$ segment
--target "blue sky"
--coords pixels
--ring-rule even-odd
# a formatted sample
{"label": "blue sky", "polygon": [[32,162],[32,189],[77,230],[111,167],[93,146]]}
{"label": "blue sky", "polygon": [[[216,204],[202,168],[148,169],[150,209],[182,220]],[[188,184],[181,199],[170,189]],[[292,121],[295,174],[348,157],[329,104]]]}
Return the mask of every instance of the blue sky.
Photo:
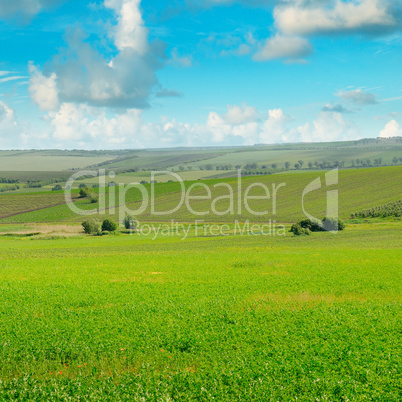
{"label": "blue sky", "polygon": [[262,143],[306,142],[348,140],[370,137],[402,136],[402,6],[400,0],[178,0],[171,1],[152,0],[0,0],[0,149],[23,148],[99,149],[192,146],[250,145]]}

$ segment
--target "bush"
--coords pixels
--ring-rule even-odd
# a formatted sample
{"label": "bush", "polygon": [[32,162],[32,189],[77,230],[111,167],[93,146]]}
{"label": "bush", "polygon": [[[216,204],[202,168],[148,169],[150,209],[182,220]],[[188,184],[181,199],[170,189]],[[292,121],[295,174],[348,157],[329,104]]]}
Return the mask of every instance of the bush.
{"label": "bush", "polygon": [[88,197],[91,193],[91,190],[86,187],[82,187],[84,188],[81,188],[79,194],[80,194],[80,198],[84,198]]}
{"label": "bush", "polygon": [[93,203],[97,203],[99,200],[99,195],[96,193],[91,193],[89,197],[90,197],[90,202]]}
{"label": "bush", "polygon": [[294,235],[295,236],[310,235],[311,231],[307,228],[303,228],[300,224],[293,224],[290,230]]}
{"label": "bush", "polygon": [[133,230],[136,229],[137,225],[137,220],[132,216],[128,215],[124,218],[123,222],[125,229],[129,230]]}
{"label": "bush", "polygon": [[105,219],[102,224],[102,225],[101,229],[103,233],[105,231],[112,232],[113,232],[117,230],[117,223],[110,219]]}
{"label": "bush", "polygon": [[301,221],[300,220],[299,224],[302,228],[307,229],[312,232],[317,232],[325,230],[317,223],[309,219],[305,219]]}
{"label": "bush", "polygon": [[304,229],[310,232],[333,231],[340,230],[338,231],[344,230],[346,225],[343,221],[325,217],[322,221],[322,225],[309,219],[305,219],[296,224],[292,226],[291,232],[296,233],[301,231],[295,226],[300,226],[301,229]]}
{"label": "bush", "polygon": [[93,219],[89,220],[87,220],[83,222],[82,221],[82,226],[86,234],[91,234],[98,235],[101,233],[100,230],[100,226],[98,222]]}
{"label": "bush", "polygon": [[346,226],[344,222],[343,221],[325,217],[323,220],[323,230],[328,231],[336,231],[336,230],[340,231],[344,230]]}

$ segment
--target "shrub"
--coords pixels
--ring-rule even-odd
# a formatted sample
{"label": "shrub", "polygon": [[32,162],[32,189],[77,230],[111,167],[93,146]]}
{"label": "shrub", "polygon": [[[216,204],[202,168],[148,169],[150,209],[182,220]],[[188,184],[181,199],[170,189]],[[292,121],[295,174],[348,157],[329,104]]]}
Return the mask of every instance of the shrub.
{"label": "shrub", "polygon": [[344,222],[343,221],[325,217],[323,220],[323,227],[325,231],[336,231],[336,230],[340,231],[344,230],[346,226]]}
{"label": "shrub", "polygon": [[98,222],[93,219],[89,220],[87,220],[83,222],[82,221],[82,226],[86,234],[92,234],[99,235],[100,233],[100,226]]}
{"label": "shrub", "polygon": [[89,197],[90,197],[90,202],[93,203],[97,203],[99,200],[99,195],[96,193],[91,193]]}
{"label": "shrub", "polygon": [[[322,225],[309,219],[305,219],[296,224],[293,225],[290,231],[296,235],[305,234],[311,234],[310,232],[333,231],[340,230],[338,231],[344,230],[346,225],[343,221],[325,217],[322,221],[323,223]],[[307,230],[309,233],[303,233],[300,229]]]}
{"label": "shrub", "polygon": [[79,194],[80,194],[80,198],[85,198],[89,196],[91,192],[91,190],[86,187],[82,187],[84,188],[81,188]]}
{"label": "shrub", "polygon": [[313,221],[309,219],[305,219],[301,221],[300,220],[299,224],[302,228],[307,229],[312,232],[316,232],[324,230],[323,229],[318,223]]}
{"label": "shrub", "polygon": [[303,228],[300,224],[293,224],[290,230],[294,235],[295,236],[310,235],[311,231],[307,228]]}
{"label": "shrub", "polygon": [[125,229],[129,230],[133,230],[136,229],[137,225],[137,221],[136,220],[133,216],[128,215],[124,218],[123,222]]}
{"label": "shrub", "polygon": [[117,223],[110,219],[105,219],[102,224],[102,225],[101,229],[103,233],[105,231],[112,232],[113,232],[117,230]]}

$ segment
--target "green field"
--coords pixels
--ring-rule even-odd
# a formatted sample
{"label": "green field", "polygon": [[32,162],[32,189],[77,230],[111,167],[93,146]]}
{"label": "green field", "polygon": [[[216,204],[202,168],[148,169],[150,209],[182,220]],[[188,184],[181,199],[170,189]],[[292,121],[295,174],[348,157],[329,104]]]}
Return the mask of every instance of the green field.
{"label": "green field", "polygon": [[[64,191],[47,191],[69,171],[2,172],[0,178],[42,181],[45,187],[0,194],[0,340],[0,401],[11,401],[321,401],[400,401],[402,397],[401,350],[402,284],[401,258],[402,220],[397,216],[367,218],[353,213],[366,210],[380,210],[401,199],[402,166],[389,166],[339,170],[339,183],[327,187],[324,182],[327,171],[307,170],[243,177],[238,197],[239,181],[235,178],[207,179],[208,175],[226,175],[221,171],[182,171],[185,191],[196,197],[212,193],[207,199],[193,198],[171,215],[154,215],[149,206],[137,217],[141,225],[131,234],[121,226],[115,234],[100,236],[83,235],[81,224],[85,217],[74,214],[65,203]],[[339,216],[346,220],[347,228],[339,233],[318,232],[307,236],[293,236],[289,231],[291,224],[305,217],[302,208],[303,189],[319,177],[323,187],[305,196],[306,211],[321,219],[327,212],[327,190],[339,191]],[[72,189],[74,205],[84,210],[105,206],[95,217],[120,219],[122,187],[93,188],[102,196],[97,204],[78,196],[78,189]],[[155,202],[157,211],[167,211],[177,206],[180,199],[181,183],[168,181],[167,175],[156,177]],[[112,180],[125,184],[151,178],[146,171],[121,172]],[[127,191],[124,204],[135,211],[144,200],[137,186]],[[86,159],[84,151],[55,152],[47,151],[50,157]],[[270,219],[277,222],[261,235],[255,235],[245,223],[267,224]],[[251,185],[250,196],[264,195],[262,183],[271,191],[270,198],[249,200],[249,211],[243,202]],[[120,164],[143,158],[139,150],[135,158],[132,152],[112,155]],[[189,229],[188,233],[178,232],[171,220]],[[272,188],[279,185],[275,214]],[[220,198],[215,207],[223,215],[212,213],[212,201]],[[159,226],[163,231],[146,233],[145,228]],[[213,152],[200,150],[189,158]],[[166,155],[152,155],[159,164]],[[225,212],[231,205],[231,192],[234,206],[233,213]],[[94,151],[90,157],[110,157]],[[228,229],[223,233],[215,230],[225,224]],[[142,186],[150,196],[151,183]],[[83,179],[90,186],[98,179]],[[116,209],[110,202],[113,193]],[[230,157],[222,151],[220,158]]]}
{"label": "green field", "polygon": [[55,154],[49,151],[17,151],[13,153],[2,151],[0,151],[0,172],[31,171],[31,170],[42,171],[59,171],[77,168],[83,168],[89,165],[98,164],[113,159],[113,156],[87,156],[65,155]]}
{"label": "green field", "polygon": [[[239,214],[237,191],[238,181],[234,179],[203,180],[194,182],[189,181],[184,183],[186,189],[196,185],[190,193],[193,197],[206,195],[206,190],[199,185],[204,184],[210,188],[212,199],[229,195],[228,185],[233,191],[234,214],[216,215],[211,212],[211,200],[190,199],[191,210],[184,204],[176,213],[167,215],[152,215],[150,201],[147,209],[138,217],[138,221],[169,221],[173,219],[182,222],[193,222],[200,219],[212,222],[234,222],[235,220],[264,222],[270,219],[279,222],[292,223],[304,217],[301,201],[304,188],[317,177],[322,177],[323,189],[312,192],[305,197],[306,210],[315,217],[322,218],[326,212],[326,192],[329,188],[325,187],[325,172],[301,172],[297,174],[287,173],[241,178],[242,188],[241,195],[244,205],[244,192],[250,186],[260,182],[266,185],[272,194],[273,185],[287,184],[277,191],[276,214],[273,214],[273,200],[250,200],[248,204],[252,212],[262,212],[267,210],[268,214],[262,216],[251,213],[243,205]],[[336,188],[339,192],[339,216],[344,219],[348,218],[357,211],[386,204],[400,199],[402,178],[402,166],[341,170],[339,174],[339,184]],[[83,217],[75,215],[62,200],[63,192],[52,192],[48,193],[0,195],[0,223],[55,222],[82,222]],[[159,183],[155,184],[156,210],[162,212],[171,210],[180,204],[181,188],[179,183]],[[138,190],[132,189],[127,192],[125,199],[126,206],[131,210],[138,210],[143,201],[142,194]],[[110,216],[119,219],[119,207],[114,210],[109,209],[109,188],[104,196],[106,209],[96,216],[100,219]],[[215,204],[218,212],[225,212],[230,206],[230,199],[223,199]],[[84,210],[98,208],[85,199],[78,199],[75,204]],[[254,196],[263,195],[262,190],[256,188],[248,194]],[[118,189],[112,188],[117,193],[114,198],[116,206],[120,205]],[[204,213],[209,211],[209,213],[196,217],[191,211]],[[145,184],[146,191],[151,194],[151,184]],[[16,211],[11,217],[11,209]]]}
{"label": "green field", "polygon": [[145,237],[127,235],[50,240],[0,239],[1,337],[0,400],[128,400],[273,400],[331,401],[338,400],[375,400],[398,401],[401,397],[401,274],[401,223],[388,223],[353,226],[341,234],[320,233],[304,238],[283,237],[237,236],[210,238],[193,237],[183,242],[175,237],[160,238],[155,241]]}

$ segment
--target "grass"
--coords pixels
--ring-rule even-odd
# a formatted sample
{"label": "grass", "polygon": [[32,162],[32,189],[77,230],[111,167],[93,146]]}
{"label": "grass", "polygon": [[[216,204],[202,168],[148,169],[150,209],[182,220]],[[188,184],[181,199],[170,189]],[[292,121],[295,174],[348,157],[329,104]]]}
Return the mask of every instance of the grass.
{"label": "grass", "polygon": [[[211,222],[232,222],[237,219],[241,221],[249,220],[263,222],[272,219],[278,222],[292,223],[304,218],[301,201],[303,192],[307,185],[319,176],[323,184],[323,189],[312,192],[305,197],[305,206],[307,211],[314,216],[321,218],[326,215],[326,191],[334,189],[339,190],[339,213],[341,218],[345,219],[358,210],[367,209],[393,202],[400,198],[398,190],[402,181],[402,166],[376,168],[345,170],[339,171],[339,185],[327,188],[325,184],[325,172],[282,173],[273,175],[242,178],[242,198],[247,187],[260,182],[267,186],[272,195],[272,185],[287,184],[278,191],[276,216],[273,213],[273,200],[249,200],[249,206],[252,211],[262,212],[267,211],[265,215],[256,216],[243,206],[241,213],[238,213],[237,179],[224,179],[206,180],[184,183],[187,189],[194,184],[206,183],[211,189],[212,199],[230,195],[227,186],[213,187],[224,182],[234,190],[234,214],[218,215],[210,213],[196,217],[185,205],[172,215],[158,216],[151,214],[150,206],[137,218],[141,221],[168,221],[172,219],[183,222],[189,222],[199,219]],[[61,200],[62,192],[35,194],[0,195],[0,204],[3,215],[2,223],[58,222],[82,221],[82,217],[74,214]],[[155,187],[158,211],[168,211],[180,204],[180,183],[157,183]],[[126,202],[129,209],[138,210],[142,201],[142,194],[137,190],[131,190],[127,193]],[[197,212],[211,211],[211,200],[201,200],[193,199],[190,204],[193,210]],[[220,212],[227,210],[230,205],[228,198],[216,202],[216,209]],[[76,200],[81,209],[91,209],[98,207],[87,200]],[[101,219],[111,215],[118,220],[119,208],[116,208],[115,213],[110,210],[102,211]],[[207,190],[200,188],[191,191],[191,195],[205,195]],[[264,195],[259,189],[251,191],[248,195]],[[43,206],[31,212],[34,201]],[[120,205],[118,198],[119,190],[114,188],[116,192],[116,205]],[[150,184],[144,186],[150,195]],[[14,216],[5,218],[14,211]],[[110,198],[107,192],[106,201]]]}
{"label": "grass", "polygon": [[[193,228],[185,240],[168,230],[166,236],[117,234],[98,238],[80,234],[82,217],[75,216],[65,204],[63,192],[36,192],[29,194],[0,194],[0,317],[0,401],[76,401],[91,400],[114,401],[172,400],[267,401],[358,401],[373,400],[400,401],[402,396],[401,341],[402,274],[400,269],[402,222],[399,218],[350,219],[346,230],[337,234],[317,233],[304,237],[248,235],[210,236]],[[355,211],[387,204],[400,198],[402,166],[339,171],[339,185],[311,192],[305,199],[308,212],[320,217],[325,214],[327,190],[339,189],[340,217],[346,218]],[[272,184],[287,183],[279,192],[276,221],[295,222],[302,217],[301,198],[304,188],[319,176],[324,184],[324,172],[301,172],[242,178],[243,190],[249,185],[262,182],[271,189]],[[156,217],[147,209],[139,221],[188,222],[203,218],[201,229],[214,222],[228,222],[232,233],[234,219],[266,222],[272,215],[257,217],[246,211],[236,215],[194,217],[183,207],[173,215]],[[180,183],[159,183],[155,185],[158,209],[169,209],[177,205]],[[215,197],[228,195],[228,187],[237,188],[236,179],[186,181],[186,188],[196,183],[206,183]],[[272,210],[271,199],[250,201],[254,211]],[[140,200],[138,190],[126,193],[129,207],[138,207]],[[209,208],[211,201],[198,199],[191,202],[192,209],[203,211]],[[86,199],[75,199],[75,203],[84,210],[95,207]],[[222,210],[228,207],[227,198],[217,206]],[[202,195],[205,190],[199,188],[194,194]]]}
{"label": "grass", "polygon": [[42,151],[35,151],[31,153],[26,152],[26,153],[14,155],[2,155],[0,152],[0,172],[29,171],[33,168],[38,171],[53,171],[58,170],[60,171],[75,168],[83,168],[89,165],[97,164],[112,159],[107,156],[92,157],[90,156],[85,157],[73,156],[50,155]]}
{"label": "grass", "polygon": [[0,400],[128,400],[256,400],[260,401],[295,400],[376,400],[399,401],[401,396],[401,335],[401,277],[400,222],[353,225],[340,234],[318,233],[306,238],[242,236],[192,238],[182,241],[174,237],[160,237],[154,241],[147,237],[123,235],[35,241],[28,238],[2,239],[0,243],[1,339]]}
{"label": "grass", "polygon": [[287,146],[274,146],[251,149],[250,148],[224,154],[210,159],[206,161],[195,162],[191,164],[194,168],[205,165],[207,163],[220,166],[230,164],[234,166],[238,164],[243,165],[250,163],[258,163],[260,167],[264,165],[270,166],[273,163],[277,163],[281,168],[288,160],[292,166],[300,160],[304,160],[304,166],[306,169],[308,162],[321,161],[335,162],[336,160],[345,162],[345,166],[350,166],[352,160],[361,159],[370,159],[372,164],[376,158],[382,158],[383,163],[391,165],[393,156],[402,157],[402,149],[400,145],[395,147],[383,148],[356,147],[349,144],[344,147],[328,147],[327,149],[315,146],[310,143],[310,149],[306,146],[301,149],[296,146],[292,150]]}
{"label": "grass", "polygon": [[[201,179],[207,179],[211,177],[226,173],[227,174],[229,172],[221,171],[206,171],[194,170],[196,171],[173,172],[174,176],[171,174],[155,174],[154,179],[159,183],[163,182],[176,181],[178,176],[185,181],[193,181]],[[140,172],[128,173],[122,173],[113,178],[106,176],[106,184],[113,181],[117,183],[128,184],[135,183],[139,183],[142,181],[150,182],[152,177],[150,171],[138,171]],[[94,184],[96,184],[100,181],[98,177],[88,179],[78,180],[74,183],[74,187],[76,188],[82,183],[90,187]],[[236,175],[236,172],[230,172],[232,176]]]}
{"label": "grass", "polygon": [[42,210],[56,205],[60,205],[64,203],[64,194],[61,192],[53,192],[49,193],[41,193],[19,194],[2,194],[0,197],[0,218],[4,218],[31,211]]}

